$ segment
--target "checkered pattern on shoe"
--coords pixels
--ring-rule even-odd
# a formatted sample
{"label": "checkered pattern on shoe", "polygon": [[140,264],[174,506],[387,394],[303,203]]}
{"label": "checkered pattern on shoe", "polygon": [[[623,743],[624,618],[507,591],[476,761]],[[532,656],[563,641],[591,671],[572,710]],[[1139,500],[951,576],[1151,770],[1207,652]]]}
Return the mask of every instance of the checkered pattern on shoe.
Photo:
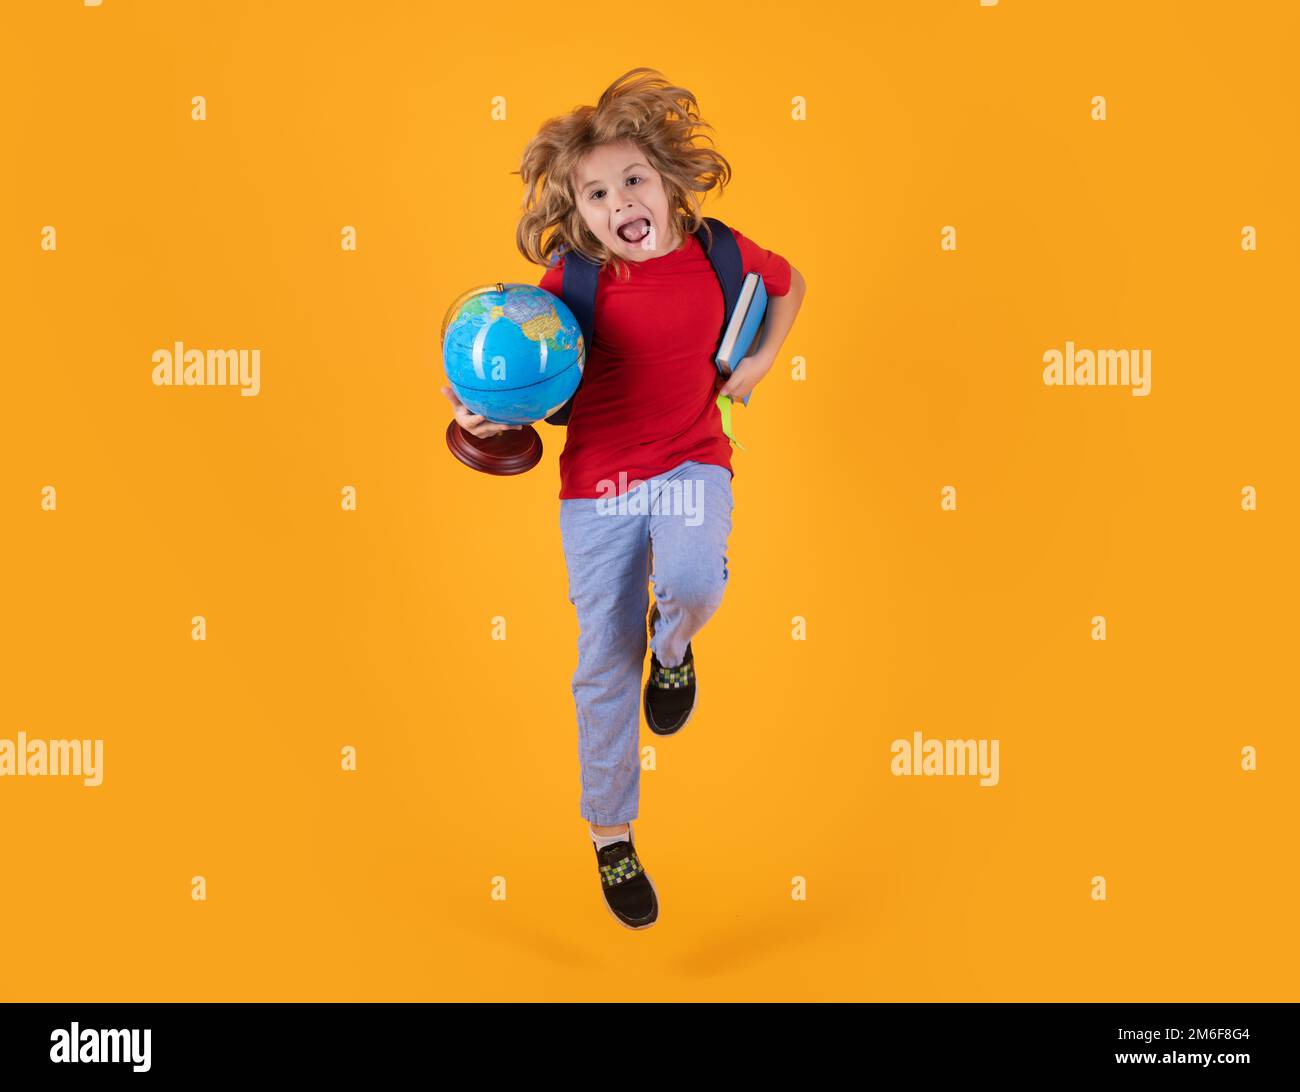
{"label": "checkered pattern on shoe", "polygon": [[653,661],[649,680],[652,685],[662,689],[679,689],[687,687],[694,681],[694,670],[693,659],[689,657],[676,667],[664,667],[655,657]]}
{"label": "checkered pattern on shoe", "polygon": [[603,883],[608,887],[613,887],[628,881],[644,871],[634,848],[630,844],[619,842],[607,848],[616,852],[601,855],[600,871]]}

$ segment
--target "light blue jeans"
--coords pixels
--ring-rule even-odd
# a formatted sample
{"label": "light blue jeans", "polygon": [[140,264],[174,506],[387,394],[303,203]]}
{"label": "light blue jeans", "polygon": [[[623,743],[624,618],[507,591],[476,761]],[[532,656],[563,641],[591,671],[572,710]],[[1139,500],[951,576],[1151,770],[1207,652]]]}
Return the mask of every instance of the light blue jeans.
{"label": "light blue jeans", "polygon": [[596,498],[563,499],[560,512],[561,534],[568,572],[569,598],[578,611],[578,664],[571,683],[579,723],[580,816],[597,825],[615,825],[636,819],[639,800],[641,702],[647,646],[648,583],[652,575],[658,615],[650,645],[664,667],[680,665],[688,643],[720,605],[728,576],[726,551],[733,506],[730,472],[724,467],[687,460],[650,481],[613,483],[608,493]]}

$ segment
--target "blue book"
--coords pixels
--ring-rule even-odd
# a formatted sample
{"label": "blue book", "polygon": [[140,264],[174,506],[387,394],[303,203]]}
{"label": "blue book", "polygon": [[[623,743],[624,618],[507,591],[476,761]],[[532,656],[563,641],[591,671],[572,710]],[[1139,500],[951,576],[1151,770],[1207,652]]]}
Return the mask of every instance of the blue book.
{"label": "blue book", "polygon": [[[723,375],[730,375],[735,365],[743,361],[753,345],[764,320],[768,298],[762,278],[758,273],[750,272],[745,278],[735,307],[730,318],[715,360]],[[747,406],[749,399],[747,395],[741,402]]]}

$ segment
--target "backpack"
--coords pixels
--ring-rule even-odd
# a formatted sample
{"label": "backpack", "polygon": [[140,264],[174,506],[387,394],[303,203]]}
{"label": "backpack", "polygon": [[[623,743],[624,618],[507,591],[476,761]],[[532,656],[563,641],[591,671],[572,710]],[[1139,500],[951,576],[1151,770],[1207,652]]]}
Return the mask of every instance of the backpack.
{"label": "backpack", "polygon": [[[704,217],[713,232],[712,246],[708,242],[703,225],[694,234],[708,257],[720,282],[724,297],[723,324],[713,351],[715,356],[737,302],[744,279],[743,262],[738,245],[730,229],[721,221],[712,217]],[[561,297],[579,323],[587,352],[593,343],[595,301],[600,267],[575,251],[565,249],[563,255],[565,260]],[[578,392],[582,385],[581,379],[578,389],[564,405],[543,420],[552,425],[567,425]]]}

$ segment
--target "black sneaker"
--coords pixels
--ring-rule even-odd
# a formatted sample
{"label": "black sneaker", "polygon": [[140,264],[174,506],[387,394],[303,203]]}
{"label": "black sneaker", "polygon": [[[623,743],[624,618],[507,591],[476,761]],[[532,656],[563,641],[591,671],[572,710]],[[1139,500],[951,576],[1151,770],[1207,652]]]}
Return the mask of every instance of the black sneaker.
{"label": "black sneaker", "polygon": [[692,716],[697,701],[697,683],[692,648],[688,642],[682,663],[676,667],[666,668],[660,663],[652,649],[650,673],[644,688],[644,708],[647,724],[651,731],[660,735],[671,735],[683,728]]}
{"label": "black sneaker", "polygon": [[595,847],[606,907],[620,923],[631,929],[645,929],[656,923],[659,915],[659,906],[655,889],[640,861],[632,842],[633,836],[629,825],[628,840],[622,840],[600,847]]}

